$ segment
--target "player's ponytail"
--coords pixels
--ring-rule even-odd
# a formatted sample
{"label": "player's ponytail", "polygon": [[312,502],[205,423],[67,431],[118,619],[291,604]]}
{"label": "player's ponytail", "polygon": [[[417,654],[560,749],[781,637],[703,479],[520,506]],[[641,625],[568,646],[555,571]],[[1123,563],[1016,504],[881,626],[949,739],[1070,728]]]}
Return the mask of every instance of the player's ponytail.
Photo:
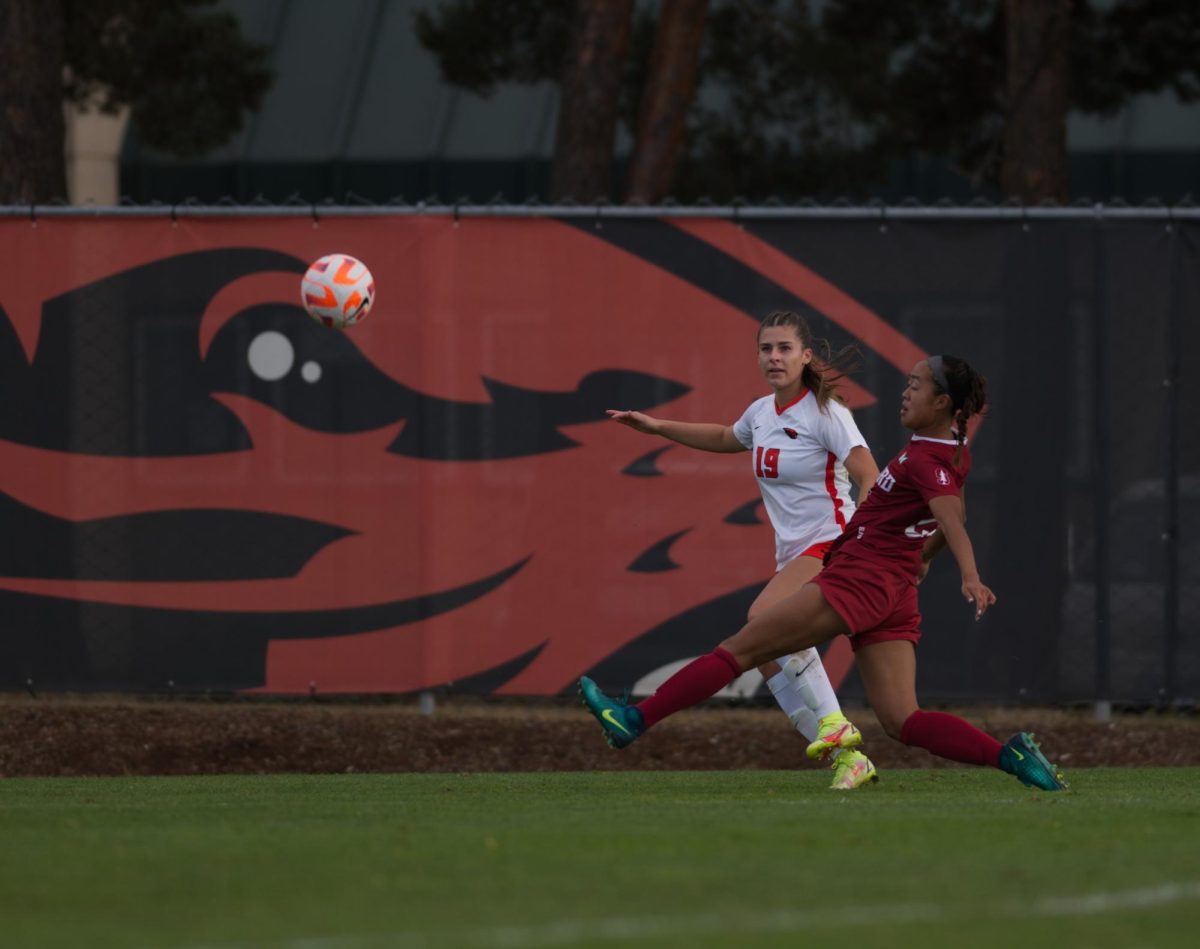
{"label": "player's ponytail", "polygon": [[953,429],[958,446],[954,461],[955,465],[960,465],[962,460],[962,448],[965,442],[968,422],[971,417],[985,414],[988,402],[986,378],[971,367],[964,359],[951,355],[929,356],[929,362],[936,392],[950,396]]}
{"label": "player's ponytail", "polygon": [[858,368],[861,362],[859,349],[853,343],[834,352],[827,340],[814,338],[810,328],[803,316],[792,311],[776,311],[769,314],[760,324],[759,333],[770,327],[787,326],[794,330],[803,348],[813,350],[813,360],[805,365],[801,377],[802,385],[814,393],[820,411],[824,411],[831,397],[844,404],[845,400],[838,392],[840,381]]}

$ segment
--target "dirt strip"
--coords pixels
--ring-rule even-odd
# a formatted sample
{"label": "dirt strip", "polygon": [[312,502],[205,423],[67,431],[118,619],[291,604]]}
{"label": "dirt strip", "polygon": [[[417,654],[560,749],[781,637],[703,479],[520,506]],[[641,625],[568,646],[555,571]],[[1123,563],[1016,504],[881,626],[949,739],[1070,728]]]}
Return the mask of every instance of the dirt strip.
{"label": "dirt strip", "polygon": [[[277,773],[791,769],[822,767],[805,759],[801,740],[775,708],[712,706],[688,711],[665,721],[635,745],[619,753],[607,749],[589,715],[574,704],[466,699],[441,700],[432,715],[422,715],[414,702],[200,700],[115,697],[0,695],[0,776],[46,776]],[[1200,715],[1173,713],[1120,714],[1107,724],[1095,721],[1091,712],[1022,708],[968,709],[958,712],[1001,741],[1017,730],[1034,730],[1046,754],[1065,768],[1103,766],[1200,766]],[[865,735],[865,749],[880,768],[956,766],[886,738],[868,710],[847,709]]]}

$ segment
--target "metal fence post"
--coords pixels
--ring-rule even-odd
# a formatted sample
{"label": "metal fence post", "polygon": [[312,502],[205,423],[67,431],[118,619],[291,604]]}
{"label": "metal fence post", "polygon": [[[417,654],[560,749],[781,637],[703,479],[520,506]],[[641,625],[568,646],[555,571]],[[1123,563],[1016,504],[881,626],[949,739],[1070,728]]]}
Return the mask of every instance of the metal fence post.
{"label": "metal fence post", "polygon": [[1103,219],[1098,216],[1095,223],[1095,245],[1092,306],[1094,358],[1093,383],[1093,434],[1092,443],[1093,465],[1093,497],[1095,604],[1095,668],[1094,709],[1096,721],[1107,721],[1111,718],[1110,611],[1110,526],[1109,497],[1111,489],[1111,474],[1109,464],[1109,433],[1110,415],[1108,401],[1110,373],[1108,310],[1104,283],[1106,275]]}
{"label": "metal fence post", "polygon": [[1180,510],[1179,506],[1180,478],[1179,354],[1182,347],[1182,328],[1181,299],[1183,295],[1182,244],[1171,221],[1167,223],[1170,256],[1166,372],[1163,382],[1166,414],[1166,450],[1164,480],[1164,525],[1162,537],[1164,543],[1165,573],[1163,610],[1164,635],[1163,644],[1163,675],[1162,700],[1165,705],[1178,697],[1178,680],[1176,662],[1179,646],[1180,571]]}

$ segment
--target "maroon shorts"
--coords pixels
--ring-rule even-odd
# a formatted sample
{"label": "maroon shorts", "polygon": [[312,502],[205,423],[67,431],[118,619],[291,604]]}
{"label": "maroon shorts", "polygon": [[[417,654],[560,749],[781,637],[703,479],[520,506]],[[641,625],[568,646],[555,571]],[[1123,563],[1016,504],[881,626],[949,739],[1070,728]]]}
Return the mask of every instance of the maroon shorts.
{"label": "maroon shorts", "polygon": [[920,617],[915,579],[892,572],[865,561],[843,555],[835,558],[811,581],[819,587],[826,600],[848,625],[851,646],[855,651],[873,643],[896,640],[906,640],[916,644],[920,637]]}

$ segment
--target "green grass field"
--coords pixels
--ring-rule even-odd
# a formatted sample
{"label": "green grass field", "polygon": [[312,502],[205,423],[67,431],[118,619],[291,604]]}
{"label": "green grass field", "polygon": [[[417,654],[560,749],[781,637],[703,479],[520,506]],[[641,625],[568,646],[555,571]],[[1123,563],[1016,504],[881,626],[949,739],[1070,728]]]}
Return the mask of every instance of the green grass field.
{"label": "green grass field", "polygon": [[352,947],[757,946],[810,945],[958,947],[1195,946],[1200,925],[1200,769],[1110,769],[1073,772],[1073,792],[1059,795],[1029,792],[997,771],[890,771],[877,786],[841,796],[824,788],[826,772],[478,774],[232,777],[137,779],[17,779],[0,781],[0,945],[7,947]]}

